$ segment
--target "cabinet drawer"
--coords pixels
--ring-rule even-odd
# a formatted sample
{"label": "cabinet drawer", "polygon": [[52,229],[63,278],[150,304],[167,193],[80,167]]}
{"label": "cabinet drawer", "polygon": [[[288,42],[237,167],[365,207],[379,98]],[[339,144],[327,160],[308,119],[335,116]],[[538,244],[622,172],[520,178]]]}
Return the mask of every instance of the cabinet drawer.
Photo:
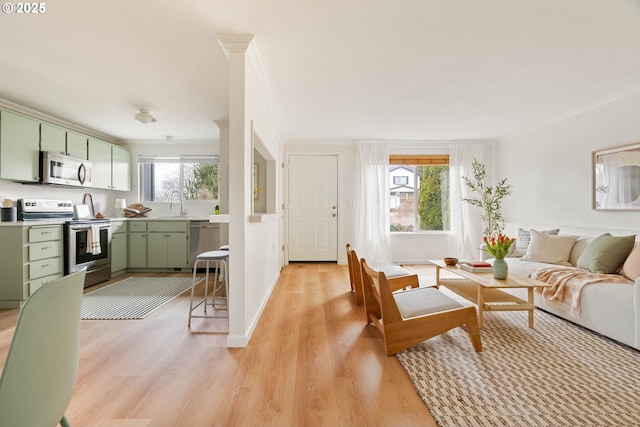
{"label": "cabinet drawer", "polygon": [[50,276],[43,277],[30,281],[29,287],[29,291],[31,295],[32,294],[39,288],[46,284],[63,276],[60,272],[59,274],[55,274]]}
{"label": "cabinet drawer", "polygon": [[147,222],[130,221],[129,224],[129,231],[132,232],[143,232],[147,230]]}
{"label": "cabinet drawer", "polygon": [[112,234],[123,233],[127,232],[126,226],[126,222],[124,221],[113,221],[112,219],[111,224],[111,228]]}
{"label": "cabinet drawer", "polygon": [[58,257],[62,257],[62,243],[59,239],[58,241],[53,241],[34,243],[29,246],[29,261],[33,261],[47,258]]}
{"label": "cabinet drawer", "polygon": [[61,257],[57,258],[52,258],[36,261],[29,264],[29,279],[31,280],[46,276],[55,274],[62,273],[63,269],[63,261]]}
{"label": "cabinet drawer", "polygon": [[188,221],[168,221],[164,222],[160,221],[148,222],[148,232],[187,232],[190,224]]}
{"label": "cabinet drawer", "polygon": [[56,240],[61,240],[62,228],[61,226],[53,226],[51,227],[31,227],[29,230],[29,243]]}

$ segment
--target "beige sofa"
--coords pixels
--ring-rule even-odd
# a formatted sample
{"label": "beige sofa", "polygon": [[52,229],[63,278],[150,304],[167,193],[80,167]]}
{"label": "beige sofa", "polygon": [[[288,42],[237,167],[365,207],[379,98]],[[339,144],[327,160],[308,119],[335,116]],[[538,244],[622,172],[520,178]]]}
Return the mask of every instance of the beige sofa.
{"label": "beige sofa", "polygon": [[[631,347],[640,349],[640,250],[636,236],[627,236],[631,241],[631,253],[624,257],[623,268],[617,268],[616,274],[607,275],[605,279],[600,276],[597,283],[591,283],[583,287],[579,296],[579,313],[573,312],[557,300],[549,300],[539,292],[535,292],[535,303],[537,307]],[[527,276],[553,271],[564,275],[585,273],[596,264],[589,258],[594,252],[595,246],[604,239],[598,236],[574,236],[573,242],[562,233],[555,237],[545,237],[541,238],[556,241],[563,241],[564,251],[568,247],[569,251],[564,262],[558,253],[547,253],[542,256],[529,256],[534,242],[532,238],[525,256],[522,252],[505,258],[509,266],[509,272]],[[526,300],[526,290],[515,289],[508,292]],[[582,267],[580,271],[573,272],[568,270]],[[520,229],[518,233],[525,234],[527,230]],[[522,250],[524,245],[521,241],[518,249]],[[612,250],[607,247],[606,254],[611,254]],[[548,235],[556,230],[547,230]],[[550,263],[546,258],[552,258]],[[565,268],[565,272],[559,270]]]}

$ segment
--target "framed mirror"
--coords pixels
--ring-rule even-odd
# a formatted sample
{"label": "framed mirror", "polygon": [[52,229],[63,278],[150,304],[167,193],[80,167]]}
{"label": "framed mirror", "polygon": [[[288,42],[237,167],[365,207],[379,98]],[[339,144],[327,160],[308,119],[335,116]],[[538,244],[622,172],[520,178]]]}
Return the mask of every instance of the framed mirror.
{"label": "framed mirror", "polygon": [[593,210],[640,210],[640,143],[592,152],[593,174]]}

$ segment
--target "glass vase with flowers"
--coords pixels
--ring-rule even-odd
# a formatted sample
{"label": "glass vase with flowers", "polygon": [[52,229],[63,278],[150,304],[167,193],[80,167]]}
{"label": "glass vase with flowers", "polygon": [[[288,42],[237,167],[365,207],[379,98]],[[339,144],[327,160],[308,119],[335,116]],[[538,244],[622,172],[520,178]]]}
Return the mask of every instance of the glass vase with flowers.
{"label": "glass vase with flowers", "polygon": [[494,261],[492,265],[492,273],[496,279],[506,279],[508,275],[508,264],[504,259],[509,252],[512,245],[515,241],[515,238],[510,238],[500,233],[497,238],[493,237],[489,238],[485,236],[483,239],[486,245],[486,251],[494,257]]}

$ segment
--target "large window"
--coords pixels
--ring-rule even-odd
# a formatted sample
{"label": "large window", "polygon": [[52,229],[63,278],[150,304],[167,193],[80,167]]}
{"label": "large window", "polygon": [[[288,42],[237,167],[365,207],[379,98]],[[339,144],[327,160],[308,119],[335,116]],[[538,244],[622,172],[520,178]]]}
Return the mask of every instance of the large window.
{"label": "large window", "polygon": [[193,156],[189,157],[139,157],[140,177],[140,187],[141,201],[169,202],[176,191],[181,193],[184,200],[218,200],[218,158],[214,156]]}
{"label": "large window", "polygon": [[391,155],[390,160],[390,223],[391,231],[398,232],[408,232],[446,230],[450,230],[449,175],[448,155],[410,156]]}

